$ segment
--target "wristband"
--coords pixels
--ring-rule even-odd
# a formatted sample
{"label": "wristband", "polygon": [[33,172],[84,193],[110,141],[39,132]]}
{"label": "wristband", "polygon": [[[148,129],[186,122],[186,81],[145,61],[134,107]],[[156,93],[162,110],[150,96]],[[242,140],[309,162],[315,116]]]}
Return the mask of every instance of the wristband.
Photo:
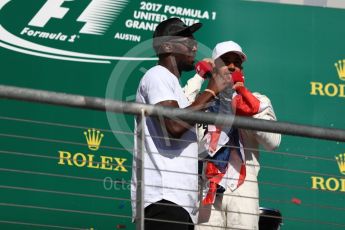
{"label": "wristband", "polygon": [[206,89],[203,91],[211,93],[215,99],[217,97],[214,91],[210,89]]}

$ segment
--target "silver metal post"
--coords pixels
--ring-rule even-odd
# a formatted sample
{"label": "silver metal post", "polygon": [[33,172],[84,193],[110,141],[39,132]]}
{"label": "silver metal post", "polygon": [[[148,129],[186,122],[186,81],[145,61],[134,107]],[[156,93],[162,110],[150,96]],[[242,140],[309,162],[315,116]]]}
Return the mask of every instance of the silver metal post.
{"label": "silver metal post", "polygon": [[138,116],[137,131],[136,136],[137,134],[137,146],[136,167],[137,187],[136,208],[136,229],[139,230],[144,230],[144,200],[145,202],[144,195],[144,185],[145,187],[144,178],[144,143],[145,131],[144,127],[145,121],[145,113],[144,109],[141,109],[141,114],[142,115]]}

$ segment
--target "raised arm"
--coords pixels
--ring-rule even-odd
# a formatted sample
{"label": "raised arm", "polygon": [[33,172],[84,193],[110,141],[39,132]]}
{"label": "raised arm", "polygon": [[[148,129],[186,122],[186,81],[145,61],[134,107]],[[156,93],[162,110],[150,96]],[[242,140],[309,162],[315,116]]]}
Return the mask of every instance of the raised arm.
{"label": "raised arm", "polygon": [[[213,100],[215,95],[216,95],[230,85],[231,83],[230,79],[222,77],[215,73],[209,80],[207,88],[207,92],[206,90],[199,95],[191,105],[185,108],[195,111],[201,111],[206,109],[210,101]],[[173,137],[177,138],[181,137],[184,132],[191,128],[191,126],[195,125],[195,122],[188,123],[167,118],[165,118],[164,123],[169,134]],[[163,106],[167,106],[172,107],[179,108],[178,102],[170,100],[168,101],[163,101],[157,104]]]}

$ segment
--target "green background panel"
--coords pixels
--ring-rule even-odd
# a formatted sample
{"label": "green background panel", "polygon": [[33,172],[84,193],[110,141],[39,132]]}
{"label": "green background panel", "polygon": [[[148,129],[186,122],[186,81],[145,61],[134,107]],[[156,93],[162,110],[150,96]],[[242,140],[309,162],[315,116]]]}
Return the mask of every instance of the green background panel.
{"label": "green background panel", "polygon": [[[136,228],[131,222],[130,190],[128,184],[131,177],[131,169],[133,141],[133,116],[118,114],[6,100],[0,100],[0,229],[49,229],[45,225],[89,229],[101,229]],[[208,1],[204,0],[174,1],[162,1],[154,0],[149,2],[163,5],[159,12],[150,12],[163,14],[165,5],[182,7],[217,13],[215,20],[199,19],[205,25],[195,35],[200,44],[197,59],[209,57],[216,43],[227,40],[234,40],[241,45],[249,59],[244,65],[246,84],[250,90],[263,93],[271,99],[279,121],[344,129],[343,113],[345,115],[344,96],[311,95],[311,82],[320,82],[324,86],[331,83],[341,88],[344,83],[338,75],[333,63],[345,59],[344,26],[345,10],[315,7],[286,5],[229,0]],[[126,27],[126,20],[133,20],[133,15],[144,3],[140,1],[128,0],[118,15],[101,35],[92,35],[79,32],[86,22],[77,22],[77,19],[90,3],[95,2],[90,0],[65,1],[61,6],[70,9],[62,19],[51,18],[44,27],[28,26],[29,22],[42,7],[47,0],[24,1],[10,0],[0,9],[0,21],[2,29],[23,40],[48,47],[68,51],[114,57],[106,64],[60,60],[30,55],[11,50],[5,47],[18,48],[19,44],[14,44],[14,40],[2,39],[0,57],[1,63],[0,84],[129,101],[134,101],[137,86],[145,71],[155,64],[156,60],[115,60],[114,56],[123,57],[154,57],[151,43],[152,31]],[[334,157],[344,152],[344,143],[289,136],[283,136],[281,145],[275,152],[261,150],[260,193],[260,206],[280,209],[285,220],[282,229],[344,229],[344,191],[312,190],[312,176],[322,177],[325,181],[331,177],[340,181],[345,179],[340,172]],[[94,154],[97,161],[103,156],[127,159],[124,163],[127,172],[104,170],[58,164],[59,150],[75,153]],[[78,36],[74,43],[31,37],[20,33],[26,27],[40,31]],[[89,128],[101,129],[104,134],[100,149],[96,151],[88,150],[83,132]],[[140,36],[141,42],[113,39],[117,32]],[[182,85],[192,76],[192,72],[184,74],[181,80]],[[9,222],[35,223],[43,226],[13,224]],[[25,51],[44,52],[24,46]],[[135,19],[141,22],[156,23],[149,20]],[[293,203],[293,199],[301,200],[300,204]]]}

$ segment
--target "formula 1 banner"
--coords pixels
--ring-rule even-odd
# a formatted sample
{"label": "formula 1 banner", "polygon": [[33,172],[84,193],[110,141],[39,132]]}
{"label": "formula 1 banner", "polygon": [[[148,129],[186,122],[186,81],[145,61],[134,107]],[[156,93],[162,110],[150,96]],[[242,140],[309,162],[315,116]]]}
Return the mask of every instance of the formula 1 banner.
{"label": "formula 1 banner", "polygon": [[[198,44],[197,61],[211,56],[212,50],[218,42],[232,40],[240,44],[248,59],[244,64],[246,86],[252,91],[267,95],[271,100],[279,121],[331,128],[345,129],[345,50],[344,9],[311,6],[276,4],[252,1],[228,0],[209,1],[205,0],[171,1],[153,0],[147,1],[131,0],[0,0],[0,55],[1,61],[0,84],[134,102],[137,87],[143,74],[158,61],[152,47],[152,34],[159,22],[172,17],[180,17],[188,26],[200,21],[204,26],[194,34]],[[0,229],[135,229],[131,214],[130,185],[133,144],[134,116],[0,99]],[[345,227],[343,202],[345,189],[345,147],[344,143],[283,135],[280,148],[273,152],[261,150],[261,168],[259,180],[261,206],[280,210],[283,216],[283,229],[341,229]],[[194,72],[183,73],[181,81],[182,86]]]}

